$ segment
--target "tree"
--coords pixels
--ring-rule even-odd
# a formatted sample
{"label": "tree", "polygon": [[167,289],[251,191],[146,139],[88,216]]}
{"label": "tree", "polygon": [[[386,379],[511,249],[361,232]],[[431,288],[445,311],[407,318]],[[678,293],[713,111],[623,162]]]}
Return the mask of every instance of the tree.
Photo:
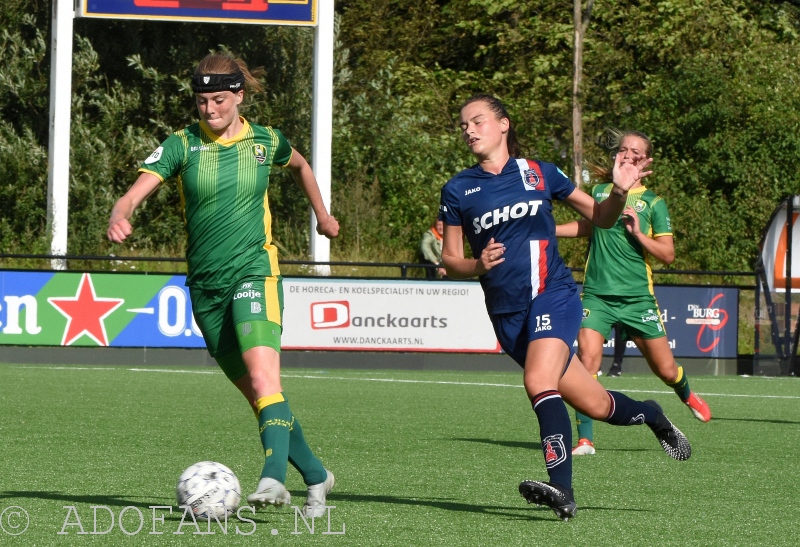
{"label": "tree", "polygon": [[583,9],[581,0],[573,0],[574,36],[574,59],[573,82],[573,95],[572,99],[573,111],[572,123],[573,133],[573,181],[579,188],[583,181],[583,143],[584,139],[583,130],[582,84],[583,74],[583,42],[590,21],[594,0],[588,0],[586,8]]}
{"label": "tree", "polygon": [[[555,0],[337,0],[332,206],[342,225],[342,235],[331,244],[332,257],[343,260],[413,260],[417,239],[435,214],[441,185],[473,161],[459,137],[456,119],[461,102],[476,91],[496,94],[508,107],[527,155],[556,163],[579,183],[583,163],[609,160],[602,140],[608,127],[641,129],[654,140],[657,171],[646,182],[669,203],[676,235],[677,268],[736,269],[752,267],[760,232],[776,203],[800,187],[800,175],[793,168],[800,149],[800,96],[795,92],[800,76],[800,17],[795,3],[760,0],[648,0],[591,2]],[[301,152],[308,154],[311,120],[311,28],[80,19],[75,22],[69,251],[103,255],[112,250],[102,236],[112,202],[132,183],[138,163],[172,131],[196,119],[187,80],[194,63],[211,49],[225,48],[266,69],[267,95],[251,98],[244,115],[282,129]],[[48,242],[44,234],[47,142],[50,2],[9,0],[0,4],[0,171],[0,252],[47,252]],[[169,183],[136,214],[148,230],[139,230],[125,253],[181,255],[183,237],[177,188]],[[290,177],[278,172],[270,183],[270,203],[278,220],[273,232],[285,258],[305,258],[308,250],[307,209]],[[570,266],[582,267],[586,243],[573,240],[558,243]],[[575,217],[570,208],[555,208],[560,221]]]}

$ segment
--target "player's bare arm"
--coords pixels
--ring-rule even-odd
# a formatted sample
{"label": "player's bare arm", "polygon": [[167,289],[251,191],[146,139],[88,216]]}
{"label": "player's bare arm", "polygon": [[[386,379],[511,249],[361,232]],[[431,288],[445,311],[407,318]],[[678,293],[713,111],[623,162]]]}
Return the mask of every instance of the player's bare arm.
{"label": "player's bare arm", "polygon": [[[602,228],[611,228],[616,222],[625,207],[628,191],[639,183],[641,179],[653,173],[646,169],[653,160],[642,155],[638,155],[632,158],[626,156],[622,153],[618,153],[615,157],[613,172],[613,186],[609,198],[599,203],[583,191],[576,189],[566,198],[565,202],[585,218],[595,225]],[[568,236],[557,233],[560,237],[579,237],[577,236]]]}
{"label": "player's bare arm", "polygon": [[671,264],[675,260],[674,239],[672,235],[664,235],[656,237],[651,237],[641,232],[638,215],[632,207],[628,206],[623,211],[623,220],[627,232],[637,240],[646,252],[661,262],[667,265]]}
{"label": "player's bare arm", "polygon": [[[614,192],[609,198],[599,203],[583,191],[576,189],[566,198],[564,202],[585,218],[590,223],[602,228],[610,228],[615,224],[621,213],[625,205],[627,193],[620,195]],[[565,228],[555,233],[560,237],[582,237],[579,235],[562,235],[561,231],[569,230]],[[579,226],[576,229],[586,230]]]}
{"label": "player's bare arm", "polygon": [[505,245],[496,241],[492,238],[487,246],[483,250],[479,259],[465,258],[463,244],[463,234],[461,226],[451,226],[444,224],[444,238],[442,254],[442,261],[448,276],[453,279],[463,279],[483,275],[496,266],[504,262],[503,255],[505,251]]}
{"label": "player's bare arm", "polygon": [[581,219],[579,220],[570,222],[556,226],[556,237],[572,238],[589,237],[592,235],[592,223],[585,219]]}
{"label": "player's bare arm", "polygon": [[311,168],[307,161],[300,153],[293,149],[292,156],[286,167],[290,172],[295,181],[307,197],[315,214],[317,221],[317,231],[320,235],[324,235],[330,239],[338,236],[339,227],[338,221],[328,212],[323,200],[318,184]]}
{"label": "player's bare arm", "polygon": [[107,231],[107,236],[109,240],[115,243],[122,243],[132,232],[132,227],[129,220],[138,206],[157,189],[161,182],[159,178],[152,174],[148,173],[141,173],[135,182],[125,195],[122,196],[115,204],[112,210],[109,220],[109,227]]}

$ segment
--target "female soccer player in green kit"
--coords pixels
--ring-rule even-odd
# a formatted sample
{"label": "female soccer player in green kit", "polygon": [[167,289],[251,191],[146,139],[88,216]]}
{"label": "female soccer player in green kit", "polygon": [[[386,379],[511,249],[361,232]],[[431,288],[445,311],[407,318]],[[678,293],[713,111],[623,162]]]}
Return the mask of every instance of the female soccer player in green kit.
{"label": "female soccer player in green kit", "polygon": [[[590,237],[590,245],[586,264],[582,300],[584,314],[578,336],[578,355],[587,370],[595,376],[600,369],[604,341],[608,338],[612,325],[617,322],[642,353],[651,369],[665,384],[672,388],[699,421],[708,422],[711,418],[711,411],[705,401],[691,391],[686,374],[675,360],[668,343],[653,289],[651,257],[669,265],[675,257],[671,222],[665,201],[637,180],[628,193],[626,205],[619,220],[609,229],[594,227],[584,219],[557,226],[557,237]],[[636,164],[639,158],[651,158],[651,142],[645,134],[635,131],[611,132],[617,154],[621,154],[624,162]],[[592,419],[576,411],[576,418],[579,440],[573,451],[574,455],[594,454]],[[605,182],[592,187],[591,194],[600,203],[608,198],[612,189],[610,169],[593,165],[594,176]]]}
{"label": "female soccer player in green kit", "polygon": [[210,352],[231,382],[240,390],[257,415],[265,460],[257,490],[246,499],[256,506],[287,505],[292,501],[285,484],[288,461],[299,470],[309,490],[303,510],[306,516],[323,516],[327,497],[334,484],[334,477],[311,452],[281,386],[280,364],[283,300],[282,283],[275,246],[271,234],[271,218],[266,191],[272,166],[286,167],[309,200],[317,220],[317,232],[329,238],[338,236],[339,223],[327,210],[310,166],[277,129],[250,123],[238,113],[246,91],[261,91],[261,85],[242,60],[221,54],[209,54],[199,64],[191,81],[200,121],[170,135],[141,165],[138,179],[112,209],[107,236],[112,242],[121,243],[133,232],[129,220],[137,207],[162,184],[173,178],[179,183],[187,236],[187,280],[195,318]]}

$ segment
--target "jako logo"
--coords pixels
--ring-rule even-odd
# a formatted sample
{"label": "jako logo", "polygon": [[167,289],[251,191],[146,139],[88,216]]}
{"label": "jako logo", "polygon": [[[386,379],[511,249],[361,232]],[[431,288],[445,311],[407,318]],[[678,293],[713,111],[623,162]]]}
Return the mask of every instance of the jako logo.
{"label": "jako logo", "polygon": [[335,302],[323,302],[311,304],[311,325],[313,329],[344,328],[350,326],[350,313],[348,301],[337,301]]}

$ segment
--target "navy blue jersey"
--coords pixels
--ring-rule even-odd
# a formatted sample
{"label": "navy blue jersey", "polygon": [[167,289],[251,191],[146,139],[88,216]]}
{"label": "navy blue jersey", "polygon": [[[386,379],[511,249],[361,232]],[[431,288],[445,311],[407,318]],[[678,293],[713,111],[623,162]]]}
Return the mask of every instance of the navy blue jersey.
{"label": "navy blue jersey", "polygon": [[565,200],[575,189],[573,183],[554,164],[511,157],[499,175],[489,173],[477,165],[460,172],[445,184],[441,192],[440,214],[445,223],[452,226],[460,226],[469,243],[473,258],[478,258],[491,239],[505,245],[504,261],[480,277],[488,313],[493,314],[521,311],[528,308],[532,299],[547,289],[576,284],[559,254],[555,234],[555,221],[552,214],[553,200]]}

